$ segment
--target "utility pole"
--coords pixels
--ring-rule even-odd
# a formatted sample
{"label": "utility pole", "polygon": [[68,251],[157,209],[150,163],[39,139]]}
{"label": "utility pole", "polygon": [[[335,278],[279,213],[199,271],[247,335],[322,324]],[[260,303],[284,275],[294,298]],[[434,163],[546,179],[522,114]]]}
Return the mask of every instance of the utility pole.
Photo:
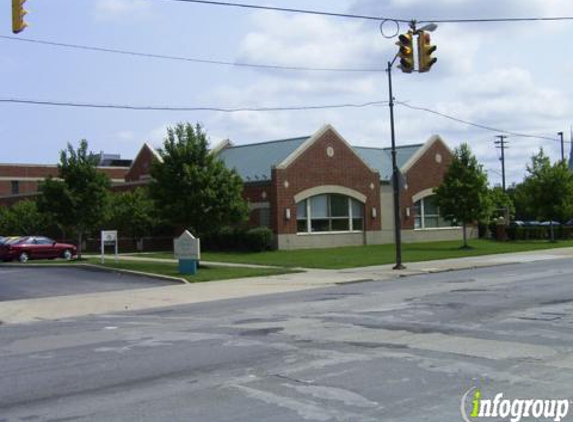
{"label": "utility pole", "polygon": [[565,162],[565,158],[564,143],[564,134],[562,131],[557,133],[560,137],[561,151],[561,161],[564,162]]}
{"label": "utility pole", "polygon": [[393,269],[398,270],[406,268],[402,263],[401,232],[400,198],[399,171],[397,164],[397,155],[395,137],[394,110],[394,101],[392,85],[392,73],[391,73],[393,62],[389,61],[387,69],[388,76],[389,90],[390,127],[391,131],[391,145],[392,167],[393,198],[394,206],[394,225],[395,239],[396,263]]}
{"label": "utility pole", "polygon": [[501,150],[501,158],[500,158],[502,170],[502,189],[505,194],[506,188],[505,165],[505,158],[504,151],[508,148],[507,143],[508,142],[504,140],[508,137],[504,135],[499,135],[495,137],[499,138],[499,140],[494,141],[495,147]]}

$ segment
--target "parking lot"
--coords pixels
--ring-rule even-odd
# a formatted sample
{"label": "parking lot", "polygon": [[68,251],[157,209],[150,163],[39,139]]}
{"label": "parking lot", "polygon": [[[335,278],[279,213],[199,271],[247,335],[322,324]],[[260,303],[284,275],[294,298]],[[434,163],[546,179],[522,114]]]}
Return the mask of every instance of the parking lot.
{"label": "parking lot", "polygon": [[124,290],[173,285],[173,282],[147,277],[89,268],[76,268],[51,266],[35,267],[28,265],[5,265],[0,267],[0,301],[37,298]]}

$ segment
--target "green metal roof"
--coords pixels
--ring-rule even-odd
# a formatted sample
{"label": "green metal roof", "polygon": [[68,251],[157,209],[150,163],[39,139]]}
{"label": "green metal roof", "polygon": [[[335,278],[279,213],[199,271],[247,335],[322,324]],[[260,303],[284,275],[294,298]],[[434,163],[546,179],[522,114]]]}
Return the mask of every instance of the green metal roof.
{"label": "green metal roof", "polygon": [[[392,163],[391,148],[356,147],[353,147],[358,154],[368,165],[379,172],[382,181],[390,181],[392,174]],[[414,144],[412,145],[408,145],[400,146],[396,148],[397,153],[396,158],[398,168],[401,168],[424,144]]]}
{"label": "green metal roof", "polygon": [[303,137],[295,138],[252,144],[234,146],[228,147],[221,152],[219,156],[228,168],[236,170],[244,182],[262,181],[271,179],[271,168],[281,162],[285,159],[310,137]]}
{"label": "green metal roof", "polygon": [[[271,168],[284,160],[299,147],[311,137],[302,137],[228,147],[220,152],[219,156],[228,168],[235,169],[245,182],[270,181],[271,177]],[[391,148],[352,147],[359,156],[372,168],[379,172],[382,181],[389,181],[392,173]],[[397,147],[397,161],[398,167],[402,167],[423,144],[416,144]]]}

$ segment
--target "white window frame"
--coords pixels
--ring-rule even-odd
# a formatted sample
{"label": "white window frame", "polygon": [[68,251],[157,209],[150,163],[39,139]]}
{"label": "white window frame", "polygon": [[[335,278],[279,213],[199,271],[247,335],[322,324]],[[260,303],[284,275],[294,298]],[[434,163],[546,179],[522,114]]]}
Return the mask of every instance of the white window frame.
{"label": "white window frame", "polygon": [[[416,219],[420,218],[420,227],[414,227],[414,230],[439,230],[455,228],[456,227],[453,222],[449,222],[450,225],[446,226],[429,227],[425,227],[425,221],[426,217],[425,210],[425,200],[436,195],[435,194],[427,195],[418,199],[418,200],[414,202],[414,209],[416,209],[416,202],[420,202],[420,215],[416,214],[414,218],[414,226]],[[446,221],[440,212],[439,206],[437,206],[438,214],[430,214],[431,218],[437,216],[439,225],[440,220]]]}
{"label": "white window frame", "polygon": [[[337,193],[323,193],[321,194],[308,197],[296,203],[297,215],[296,213],[297,227],[297,234],[301,235],[339,234],[346,233],[362,233],[365,229],[365,204],[353,197]],[[332,227],[331,220],[347,220],[349,225],[349,230],[342,230],[312,231],[311,199],[324,194],[327,198],[328,214],[330,214],[330,197],[333,195],[338,195],[343,196],[347,200],[348,212],[348,216],[339,217],[335,217],[328,215],[324,219],[329,219],[329,226]],[[360,218],[362,221],[362,229],[354,229],[354,219],[352,201],[355,201],[361,204],[362,208],[362,216],[356,218],[356,219]],[[298,206],[301,201],[305,201],[306,211],[306,215],[304,219],[306,228],[306,231],[298,231],[298,222],[304,220],[298,218]]]}

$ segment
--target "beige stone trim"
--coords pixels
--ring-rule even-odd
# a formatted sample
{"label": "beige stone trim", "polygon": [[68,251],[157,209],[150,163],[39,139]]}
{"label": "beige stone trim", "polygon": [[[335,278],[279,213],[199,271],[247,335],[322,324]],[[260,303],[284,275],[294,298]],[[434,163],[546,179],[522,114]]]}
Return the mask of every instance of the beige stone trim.
{"label": "beige stone trim", "polygon": [[421,148],[418,149],[410,158],[399,170],[404,174],[429,150],[431,146],[433,146],[436,142],[440,142],[449,152],[453,154],[453,151],[449,147],[443,140],[439,135],[432,135]]}
{"label": "beige stone trim", "polygon": [[270,203],[268,202],[252,202],[254,203],[249,203],[248,206],[249,211],[251,211],[259,209],[270,209]]}
{"label": "beige stone trim", "polygon": [[[8,181],[29,182],[39,182],[44,181],[49,178],[47,177],[49,176],[43,177],[23,177],[16,176],[12,177],[0,177],[0,181]],[[122,183],[126,180],[122,179],[110,179],[112,183]],[[52,177],[53,180],[57,180],[59,181],[63,180],[63,179],[56,177]]]}
{"label": "beige stone trim", "polygon": [[340,141],[344,143],[352,152],[368,169],[374,173],[377,173],[377,171],[371,167],[363,160],[361,156],[357,154],[353,147],[336,131],[332,125],[326,124],[312,135],[312,136],[301,145],[286,158],[280,163],[276,165],[276,169],[285,169],[288,167],[297,159],[312,145],[323,135],[329,130],[333,131]]}
{"label": "beige stone trim", "polygon": [[139,158],[144,149],[149,149],[155,158],[161,163],[163,163],[163,160],[161,156],[158,152],[152,145],[147,142],[146,141],[139,151],[135,158],[132,162],[129,168],[129,173]]}
{"label": "beige stone trim", "polygon": [[436,188],[429,188],[419,192],[412,196],[412,200],[414,203],[418,201],[423,198],[434,195],[435,194],[434,189]]}
{"label": "beige stone trim", "polygon": [[366,202],[367,196],[355,190],[346,187],[334,185],[324,185],[311,188],[298,193],[294,197],[295,203],[299,203],[303,200],[313,196],[330,193],[339,194],[354,198],[364,204]]}
{"label": "beige stone trim", "polygon": [[233,145],[230,139],[224,139],[217,144],[210,150],[210,154],[214,155],[218,155],[219,154],[226,149],[233,146]]}

